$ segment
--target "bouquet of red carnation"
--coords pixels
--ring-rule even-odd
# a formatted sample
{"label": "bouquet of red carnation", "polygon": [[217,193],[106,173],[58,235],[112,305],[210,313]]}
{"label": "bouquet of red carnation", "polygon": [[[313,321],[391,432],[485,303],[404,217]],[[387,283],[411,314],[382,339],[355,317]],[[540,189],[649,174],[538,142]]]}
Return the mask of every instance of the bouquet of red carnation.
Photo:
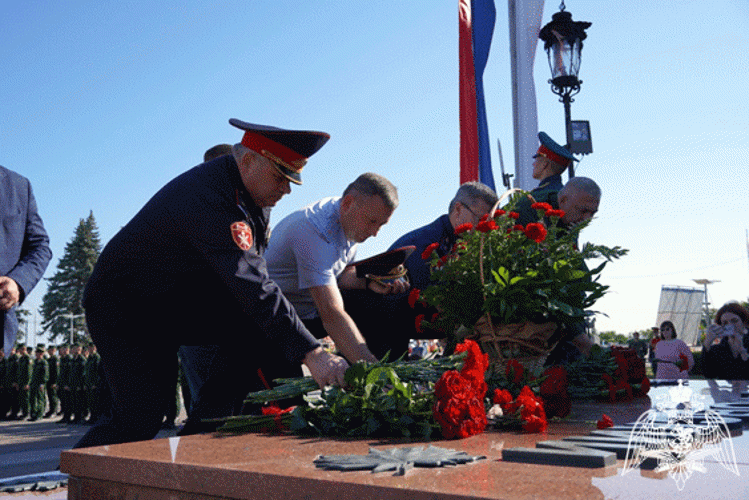
{"label": "bouquet of red carnation", "polygon": [[545,432],[548,425],[547,417],[542,400],[538,397],[534,393],[528,386],[524,386],[515,399],[509,391],[502,389],[495,389],[492,399],[493,405],[489,412],[490,419],[495,427],[521,429],[525,432],[530,433]]}
{"label": "bouquet of red carnation", "polygon": [[612,348],[603,348],[594,344],[588,357],[577,360],[569,364],[567,368],[569,383],[569,395],[575,399],[606,399],[611,402],[620,401],[628,401],[635,397],[643,396],[647,394],[650,388],[650,382],[646,375],[644,362],[633,349],[616,347]]}
{"label": "bouquet of red carnation", "polygon": [[487,420],[484,399],[487,390],[487,386],[484,376],[488,366],[488,357],[480,349],[476,342],[469,340],[458,345],[456,353],[467,352],[464,364],[460,372],[453,370],[445,372],[435,385],[434,390],[435,402],[433,408],[433,414],[436,421],[440,425],[443,437],[450,439],[455,438],[463,438],[483,432],[487,424]]}

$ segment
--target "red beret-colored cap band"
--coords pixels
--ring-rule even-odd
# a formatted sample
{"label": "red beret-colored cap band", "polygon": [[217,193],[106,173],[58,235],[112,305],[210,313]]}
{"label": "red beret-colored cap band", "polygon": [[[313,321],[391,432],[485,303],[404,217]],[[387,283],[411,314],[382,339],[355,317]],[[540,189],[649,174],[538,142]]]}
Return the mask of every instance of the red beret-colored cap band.
{"label": "red beret-colored cap band", "polygon": [[306,158],[289,148],[255,132],[246,131],[241,142],[245,147],[263,155],[275,162],[279,163],[293,171],[299,173],[307,162]]}
{"label": "red beret-colored cap band", "polygon": [[555,153],[547,148],[543,145],[540,145],[537,154],[546,158],[558,164],[563,167],[566,167],[570,164],[571,160]]}

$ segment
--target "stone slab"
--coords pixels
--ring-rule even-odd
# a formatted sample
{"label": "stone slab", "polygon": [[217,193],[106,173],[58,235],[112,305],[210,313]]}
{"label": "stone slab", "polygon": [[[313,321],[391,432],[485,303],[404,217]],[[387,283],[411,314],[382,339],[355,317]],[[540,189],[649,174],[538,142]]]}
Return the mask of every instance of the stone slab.
{"label": "stone slab", "polygon": [[[622,476],[623,460],[604,462],[600,468],[551,465],[565,446],[577,446],[568,438],[602,435],[595,431],[595,420],[612,408],[587,404],[575,408],[569,419],[551,423],[546,434],[526,434],[492,431],[463,440],[432,442],[436,446],[463,451],[469,455],[488,457],[474,463],[444,468],[415,468],[402,475],[385,472],[323,470],[315,466],[314,459],[321,455],[367,454],[371,448],[380,450],[426,444],[402,441],[351,440],[253,434],[237,436],[202,435],[173,438],[62,452],[60,469],[69,475],[68,496],[70,500],[105,498],[113,500],[139,498],[156,500],[177,498],[190,500],[279,498],[288,499],[468,499],[502,499],[553,498],[557,499],[642,498],[749,498],[749,433],[731,438],[736,457],[736,471],[730,471],[718,460],[704,460],[705,473],[697,471],[678,489],[676,483],[667,473],[641,469],[632,470]],[[644,404],[636,402],[615,407],[617,430],[609,431],[619,442],[626,433],[626,424],[636,420]],[[524,449],[556,457],[541,463],[511,463],[512,449]],[[536,449],[540,441],[564,442],[568,442],[549,452]]]}

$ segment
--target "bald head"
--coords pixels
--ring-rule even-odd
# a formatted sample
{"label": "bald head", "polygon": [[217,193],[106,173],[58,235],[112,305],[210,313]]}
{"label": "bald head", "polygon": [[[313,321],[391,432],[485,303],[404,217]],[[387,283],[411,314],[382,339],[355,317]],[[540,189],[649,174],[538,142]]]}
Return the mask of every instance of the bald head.
{"label": "bald head", "polygon": [[566,225],[573,225],[592,218],[598,210],[601,196],[601,191],[599,186],[591,179],[584,177],[574,177],[558,192],[558,200],[559,208],[565,212],[562,222]]}

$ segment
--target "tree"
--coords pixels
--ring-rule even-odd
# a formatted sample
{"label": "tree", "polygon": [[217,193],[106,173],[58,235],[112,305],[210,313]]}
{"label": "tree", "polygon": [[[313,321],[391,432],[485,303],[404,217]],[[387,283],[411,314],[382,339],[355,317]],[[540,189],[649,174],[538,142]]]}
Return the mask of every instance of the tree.
{"label": "tree", "polygon": [[83,340],[90,340],[83,316],[82,297],[83,291],[101,251],[98,229],[92,211],[87,219],[81,219],[72,239],[65,247],[64,253],[57,266],[57,270],[53,276],[47,279],[48,283],[48,288],[43,298],[41,307],[42,323],[43,330],[51,332],[50,341],[55,341],[58,337],[65,340],[69,339],[71,328],[71,314],[73,318],[74,341]]}
{"label": "tree", "polygon": [[28,317],[32,314],[26,309],[20,307],[16,310],[16,314],[18,322],[18,329],[16,333],[16,342],[26,342],[26,333],[28,329]]}

